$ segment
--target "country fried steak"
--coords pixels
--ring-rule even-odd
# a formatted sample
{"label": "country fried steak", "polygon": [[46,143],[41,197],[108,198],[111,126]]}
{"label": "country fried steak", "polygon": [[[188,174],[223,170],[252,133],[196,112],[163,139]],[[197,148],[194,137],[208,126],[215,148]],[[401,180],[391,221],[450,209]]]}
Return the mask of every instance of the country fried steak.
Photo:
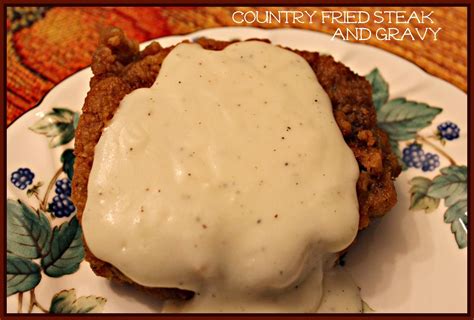
{"label": "country fried steak", "polygon": [[[395,205],[397,198],[393,182],[400,172],[398,161],[391,149],[386,133],[376,126],[376,114],[372,100],[370,84],[362,77],[357,75],[344,65],[335,61],[332,57],[314,52],[291,50],[304,58],[309,64],[332,102],[333,114],[346,142],[353,152],[360,168],[360,174],[357,184],[357,190],[360,217],[359,222],[359,230],[367,227],[373,218],[384,215]],[[94,75],[90,81],[90,90],[87,94],[76,133],[75,148],[75,161],[72,197],[77,209],[77,215],[80,221],[86,203],[88,180],[94,157],[94,151],[103,130],[112,118],[124,96],[136,89],[151,86],[159,73],[162,62],[173,47],[164,48],[154,41],[141,52],[136,42],[126,38],[120,29],[110,29],[103,34],[98,48],[93,56],[92,69]],[[190,299],[194,292],[171,288],[154,288],[144,287],[135,283],[110,264],[97,258],[89,251],[85,242],[86,259],[97,275],[125,283],[130,283],[163,299]],[[202,38],[195,41],[205,49],[214,50],[221,50],[235,41],[227,42]]]}

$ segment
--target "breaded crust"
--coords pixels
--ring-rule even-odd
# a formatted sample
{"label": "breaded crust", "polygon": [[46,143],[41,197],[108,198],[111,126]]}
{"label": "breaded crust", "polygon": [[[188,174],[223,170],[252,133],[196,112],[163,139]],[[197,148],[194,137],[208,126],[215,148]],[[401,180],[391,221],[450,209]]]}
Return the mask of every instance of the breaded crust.
{"label": "breaded crust", "polygon": [[[335,62],[332,57],[312,52],[291,50],[307,60],[314,71],[320,83],[329,96],[332,103],[334,116],[346,142],[353,152],[359,164],[360,174],[357,184],[357,191],[360,215],[359,229],[365,228],[373,217],[382,216],[394,206],[397,199],[393,181],[400,172],[400,166],[389,145],[387,135],[376,126],[376,115],[371,96],[371,85],[362,77],[357,75],[341,63]],[[109,29],[102,35],[100,44],[93,57],[92,68],[94,75],[90,81],[90,90],[87,94],[76,133],[74,152],[76,156],[72,186],[73,190],[72,197],[77,209],[77,215],[80,222],[86,202],[88,181],[94,158],[94,151],[103,129],[112,118],[124,96],[134,90],[143,87],[150,87],[154,82],[160,70],[162,62],[172,48],[162,48],[156,41],[140,52],[137,43],[126,38],[120,29]],[[86,238],[85,243],[86,258],[97,275],[121,282],[132,284],[157,296],[162,299],[187,299],[193,297],[193,292],[172,288],[148,288],[135,283],[110,264],[95,257],[88,248]],[[221,50],[232,43],[201,38],[197,41],[202,47],[212,50]]]}

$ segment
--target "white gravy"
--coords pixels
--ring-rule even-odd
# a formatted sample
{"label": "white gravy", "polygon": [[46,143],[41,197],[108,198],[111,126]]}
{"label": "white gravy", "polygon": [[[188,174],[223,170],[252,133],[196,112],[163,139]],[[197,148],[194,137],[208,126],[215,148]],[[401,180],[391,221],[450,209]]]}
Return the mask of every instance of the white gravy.
{"label": "white gravy", "polygon": [[258,41],[234,43],[221,51],[206,50],[196,44],[180,44],[169,53],[153,86],[136,90],[126,96],[98,142],[88,184],[88,198],[82,220],[84,235],[88,246],[95,256],[112,264],[134,281],[147,287],[168,287],[192,290],[196,294],[191,300],[180,304],[168,303],[164,311],[193,312],[316,312],[319,308],[325,312],[359,312],[360,304],[357,286],[349,285],[355,294],[324,294],[328,281],[338,289],[344,280],[331,281],[336,253],[347,247],[356,236],[359,218],[356,185],[359,172],[354,155],[346,144],[333,116],[330,100],[307,62],[291,51]]}

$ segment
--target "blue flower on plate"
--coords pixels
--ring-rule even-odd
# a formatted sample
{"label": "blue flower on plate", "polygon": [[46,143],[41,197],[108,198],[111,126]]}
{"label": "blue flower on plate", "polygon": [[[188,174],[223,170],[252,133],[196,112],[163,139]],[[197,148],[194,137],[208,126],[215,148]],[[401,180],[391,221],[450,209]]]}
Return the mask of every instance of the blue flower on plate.
{"label": "blue flower on plate", "polygon": [[64,179],[60,179],[56,181],[55,186],[55,190],[56,194],[63,194],[69,197],[70,196],[71,196],[72,191],[71,187],[71,183],[70,179],[66,178]]}
{"label": "blue flower on plate", "polygon": [[439,156],[433,153],[425,153],[421,145],[416,143],[412,143],[407,147],[403,149],[403,156],[402,158],[404,162],[408,167],[417,168],[421,168],[424,172],[431,171],[435,170],[440,165]]}
{"label": "blue flower on plate", "polygon": [[435,170],[440,164],[439,157],[437,154],[431,153],[426,153],[425,155],[425,159],[422,165],[422,169],[424,172],[431,171]]}
{"label": "blue flower on plate", "polygon": [[405,164],[409,167],[417,168],[421,168],[423,165],[424,160],[425,162],[425,155],[420,144],[414,143],[412,144],[411,144],[407,147],[403,149],[403,155],[402,159]]}
{"label": "blue flower on plate", "polygon": [[63,194],[58,194],[54,196],[52,202],[50,202],[48,206],[48,210],[57,218],[68,217],[75,211],[75,207],[73,203],[69,197],[66,194],[62,193]]}
{"label": "blue flower on plate", "polygon": [[35,174],[28,168],[19,168],[18,170],[14,171],[11,175],[11,181],[15,186],[16,187],[22,190],[26,189],[28,185],[32,184]]}
{"label": "blue flower on plate", "polygon": [[437,128],[440,136],[444,139],[449,140],[453,140],[459,138],[460,134],[460,128],[454,123],[450,121],[448,121],[441,123]]}

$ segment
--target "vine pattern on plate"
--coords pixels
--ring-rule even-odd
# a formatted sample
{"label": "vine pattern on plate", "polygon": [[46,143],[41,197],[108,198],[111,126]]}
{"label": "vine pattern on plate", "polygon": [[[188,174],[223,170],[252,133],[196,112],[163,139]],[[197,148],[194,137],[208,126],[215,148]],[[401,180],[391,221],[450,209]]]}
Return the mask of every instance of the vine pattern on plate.
{"label": "vine pattern on plate", "polygon": [[[404,171],[410,169],[421,170],[426,175],[413,177],[410,181],[410,202],[409,211],[424,210],[427,214],[435,211],[440,205],[442,199],[446,208],[444,215],[444,222],[450,224],[456,243],[460,249],[467,247],[468,220],[467,205],[467,166],[458,163],[443,149],[447,143],[455,143],[459,137],[462,129],[456,124],[450,121],[438,123],[432,135],[423,135],[419,131],[432,125],[437,115],[441,113],[442,109],[423,103],[400,98],[389,99],[389,87],[377,68],[371,71],[366,77],[372,86],[373,101],[377,112],[377,120],[378,126],[386,131],[389,135],[391,145]],[[438,174],[432,180],[426,176],[427,172],[438,170]],[[446,159],[449,165],[439,168],[441,162],[440,157]],[[400,145],[406,146],[400,151]]]}
{"label": "vine pattern on plate", "polygon": [[[22,192],[26,192],[28,199],[36,200],[36,205],[32,205],[21,200],[7,199],[7,296],[18,295],[18,312],[22,314],[24,305],[23,300],[25,293],[29,293],[29,302],[25,312],[31,313],[36,308],[45,313],[92,313],[101,312],[106,302],[106,298],[94,296],[87,296],[77,297],[74,288],[63,290],[53,295],[49,307],[43,306],[38,300],[34,289],[40,284],[43,276],[57,278],[73,274],[78,271],[80,265],[84,258],[84,251],[81,227],[75,215],[75,208],[70,198],[71,194],[71,182],[73,174],[74,156],[72,149],[65,149],[61,155],[61,166],[52,177],[43,193],[44,183],[40,181],[34,183],[35,173],[29,168],[19,168],[10,174],[10,182]],[[64,108],[54,108],[46,114],[30,128],[33,132],[44,135],[49,139],[49,147],[54,148],[67,144],[73,140],[79,117],[78,113]]]}

